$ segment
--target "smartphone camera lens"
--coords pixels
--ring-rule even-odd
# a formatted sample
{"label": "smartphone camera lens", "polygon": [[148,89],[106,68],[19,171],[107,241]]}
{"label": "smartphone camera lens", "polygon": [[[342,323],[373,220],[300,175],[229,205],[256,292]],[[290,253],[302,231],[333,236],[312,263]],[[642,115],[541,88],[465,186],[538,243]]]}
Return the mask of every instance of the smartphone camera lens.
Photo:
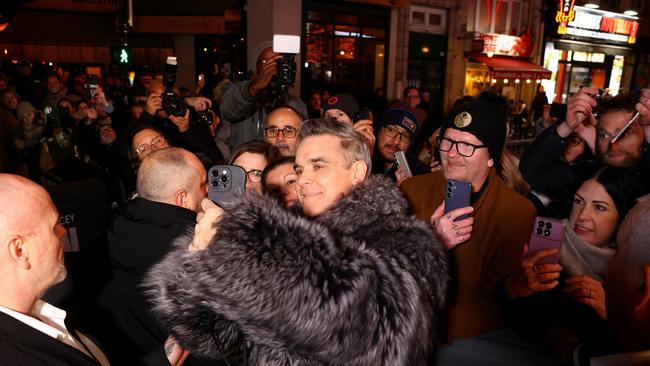
{"label": "smartphone camera lens", "polygon": [[546,237],[550,236],[551,233],[550,230],[545,230],[544,232],[544,236],[548,236]]}
{"label": "smartphone camera lens", "polygon": [[452,194],[451,193],[447,193],[447,197],[450,198],[452,197]]}
{"label": "smartphone camera lens", "polygon": [[546,228],[549,229],[552,227],[552,223],[548,222],[546,224]]}
{"label": "smartphone camera lens", "polygon": [[217,189],[219,186],[219,182],[217,181],[212,181],[211,184],[212,188]]}
{"label": "smartphone camera lens", "polygon": [[540,228],[536,229],[536,231],[537,235],[541,235],[543,232],[544,231]]}
{"label": "smartphone camera lens", "polygon": [[228,177],[224,175],[220,177],[220,181],[224,183],[226,183],[228,181]]}
{"label": "smartphone camera lens", "polygon": [[219,176],[219,172],[215,170],[214,169],[211,173],[211,174],[213,178],[217,178]]}
{"label": "smartphone camera lens", "polygon": [[538,221],[538,227],[544,227],[544,221],[540,221],[542,220]]}
{"label": "smartphone camera lens", "polygon": [[452,188],[450,186],[449,188],[448,186],[447,191],[451,193],[452,192]]}

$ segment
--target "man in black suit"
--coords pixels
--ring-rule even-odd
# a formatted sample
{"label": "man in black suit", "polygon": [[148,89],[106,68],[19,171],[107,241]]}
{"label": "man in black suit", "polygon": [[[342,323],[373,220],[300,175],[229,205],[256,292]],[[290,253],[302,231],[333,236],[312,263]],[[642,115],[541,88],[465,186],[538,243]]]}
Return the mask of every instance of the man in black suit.
{"label": "man in black suit", "polygon": [[[150,153],[143,160],[137,172],[137,197],[127,202],[126,206],[115,215],[108,231],[108,238],[112,269],[112,277],[99,298],[100,308],[108,314],[101,340],[114,363],[129,365],[164,366],[169,364],[166,352],[170,337],[161,330],[151,312],[140,284],[145,273],[171,250],[174,240],[180,236],[192,233],[201,201],[207,196],[207,181],[206,172],[200,160],[193,154],[181,148],[167,147]],[[194,359],[187,362],[195,364]]]}
{"label": "man in black suit", "polygon": [[43,188],[24,178],[8,174],[0,174],[0,353],[4,365],[81,365],[109,365],[107,358],[99,347],[87,336],[71,325],[66,312],[40,300],[41,295],[49,288],[66,278],[66,269],[64,263],[62,239],[66,231],[59,223],[59,215],[47,192]]}

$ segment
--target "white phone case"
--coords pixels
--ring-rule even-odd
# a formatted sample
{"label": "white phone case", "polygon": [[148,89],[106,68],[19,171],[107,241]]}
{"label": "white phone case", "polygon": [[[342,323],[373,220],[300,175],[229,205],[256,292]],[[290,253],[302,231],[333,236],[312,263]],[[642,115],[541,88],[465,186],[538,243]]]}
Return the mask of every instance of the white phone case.
{"label": "white phone case", "polygon": [[395,158],[398,166],[403,168],[409,177],[412,177],[412,173],[408,164],[404,151],[397,151],[395,154]]}

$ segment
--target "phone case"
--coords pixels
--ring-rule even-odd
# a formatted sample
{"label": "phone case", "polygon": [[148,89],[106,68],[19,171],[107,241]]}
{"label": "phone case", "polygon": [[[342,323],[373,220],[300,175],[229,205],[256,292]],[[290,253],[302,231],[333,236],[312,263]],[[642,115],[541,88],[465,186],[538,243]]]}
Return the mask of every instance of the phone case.
{"label": "phone case", "polygon": [[[471,183],[453,179],[449,179],[446,184],[445,191],[445,214],[459,208],[470,206],[471,192]],[[457,221],[467,218],[467,213],[455,219]]]}
{"label": "phone case", "polygon": [[397,163],[398,167],[402,167],[406,172],[409,177],[413,176],[411,171],[407,160],[404,151],[397,151],[395,154],[395,159]]}
{"label": "phone case", "polygon": [[242,167],[231,165],[218,165],[211,167],[208,173],[208,198],[210,199],[218,205],[222,207],[231,203],[235,198],[244,194],[245,192],[246,173]]}
{"label": "phone case", "polygon": [[[537,216],[535,220],[535,226],[532,233],[527,256],[529,257],[535,253],[541,250],[553,248],[560,248],[562,243],[563,238],[566,225],[566,221]],[[558,263],[559,257],[559,252],[555,255],[542,258],[536,263],[541,264],[554,264]]]}

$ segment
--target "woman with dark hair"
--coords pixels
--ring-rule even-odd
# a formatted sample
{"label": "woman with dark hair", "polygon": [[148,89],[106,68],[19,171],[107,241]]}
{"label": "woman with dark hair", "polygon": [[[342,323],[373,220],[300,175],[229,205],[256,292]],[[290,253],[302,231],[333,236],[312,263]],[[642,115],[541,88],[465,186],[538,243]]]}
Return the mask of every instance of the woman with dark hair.
{"label": "woman with dark hair", "polygon": [[136,170],[142,160],[147,155],[151,152],[159,149],[171,146],[163,132],[156,127],[150,124],[139,124],[130,130],[128,135],[127,156],[132,165]]}
{"label": "woman with dark hair", "polygon": [[241,145],[233,151],[229,164],[242,167],[246,173],[246,193],[255,192],[262,194],[262,174],[269,162],[274,161],[279,157],[279,151],[274,146],[270,145],[263,141],[259,140],[255,140]]}
{"label": "woman with dark hair", "polygon": [[274,196],[283,203],[286,208],[291,208],[298,203],[298,196],[296,188],[297,175],[294,169],[295,158],[291,156],[287,157],[283,157],[278,160],[272,162],[263,170],[262,179],[263,191]]}
{"label": "woman with dark hair", "polygon": [[[561,249],[547,249],[524,255],[520,265],[504,282],[503,293],[508,299],[504,316],[511,319],[511,327],[528,336],[546,336],[554,355],[564,361],[571,360],[575,349],[583,342],[588,346],[583,348],[586,354],[606,350],[610,333],[606,320],[605,300],[606,294],[603,284],[607,271],[609,261],[616,251],[615,243],[617,227],[645,190],[630,170],[626,168],[608,166],[600,169],[582,184],[574,195],[572,208],[562,240]],[[557,255],[559,250],[559,264],[540,264],[543,258]],[[588,350],[591,345],[595,350]]]}

